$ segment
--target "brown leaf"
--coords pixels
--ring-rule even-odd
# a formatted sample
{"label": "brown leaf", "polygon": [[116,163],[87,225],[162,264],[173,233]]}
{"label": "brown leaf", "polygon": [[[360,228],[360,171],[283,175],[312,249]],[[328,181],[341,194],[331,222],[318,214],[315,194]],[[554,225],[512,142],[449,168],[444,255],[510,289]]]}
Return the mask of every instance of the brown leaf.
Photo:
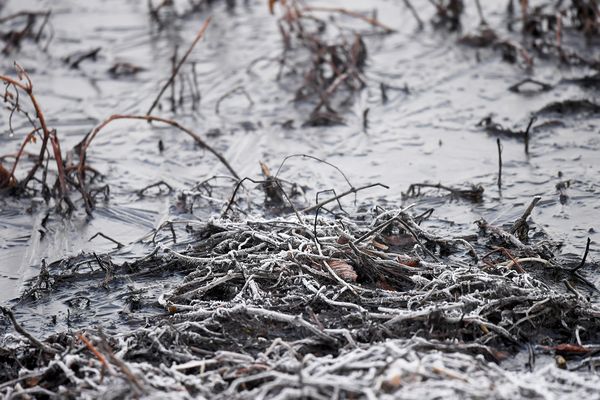
{"label": "brown leaf", "polygon": [[396,291],[396,289],[388,282],[383,278],[382,278],[376,282],[376,287],[384,290],[391,291]]}
{"label": "brown leaf", "polygon": [[4,188],[13,187],[16,185],[16,180],[12,175],[11,177],[11,173],[0,164],[0,189]]}
{"label": "brown leaf", "polygon": [[344,234],[343,234],[339,236],[336,242],[339,244],[347,244],[350,242],[351,238],[348,236]]}
{"label": "brown leaf", "polygon": [[[274,6],[277,1],[278,0],[268,0],[269,10],[271,14],[274,14]],[[286,0],[280,0],[281,6],[284,7],[286,6]]]}
{"label": "brown leaf", "polygon": [[413,246],[416,242],[412,235],[406,234],[400,234],[398,235],[382,235],[383,242],[388,245],[391,246],[404,247],[409,246]]}
{"label": "brown leaf", "polygon": [[394,373],[394,374],[390,376],[385,380],[382,383],[382,389],[386,392],[390,393],[395,391],[399,389],[402,384],[402,377],[400,373]]}
{"label": "brown leaf", "polygon": [[269,168],[266,164],[259,160],[259,162],[262,172],[266,179],[262,185],[264,191],[268,198],[273,204],[282,205],[284,201],[282,190],[284,190],[280,186],[276,177],[272,176]]}
{"label": "brown leaf", "polygon": [[27,387],[32,387],[38,385],[41,380],[41,376],[35,376],[25,379],[26,388]]}
{"label": "brown leaf", "polygon": [[389,247],[385,245],[374,240],[371,241],[371,242],[373,246],[380,250],[381,250],[385,251],[389,249]]}
{"label": "brown leaf", "polygon": [[498,350],[490,349],[492,353],[496,360],[500,361],[508,359],[510,357],[510,353],[503,351]]}
{"label": "brown leaf", "polygon": [[411,257],[407,255],[399,255],[396,259],[398,263],[404,266],[411,267],[418,267],[419,265],[419,259]]}
{"label": "brown leaf", "polygon": [[554,350],[559,354],[579,353],[587,353],[591,351],[586,347],[575,344],[570,344],[564,343],[566,344],[560,344],[553,347],[551,348]]}
{"label": "brown leaf", "polygon": [[332,269],[339,277],[348,282],[356,282],[357,278],[357,275],[353,267],[349,264],[343,261],[339,260],[335,260],[333,261],[329,261],[328,263]]}
{"label": "brown leaf", "polygon": [[269,168],[266,164],[261,161],[259,161],[259,162],[263,175],[267,178],[271,177],[271,173]]}

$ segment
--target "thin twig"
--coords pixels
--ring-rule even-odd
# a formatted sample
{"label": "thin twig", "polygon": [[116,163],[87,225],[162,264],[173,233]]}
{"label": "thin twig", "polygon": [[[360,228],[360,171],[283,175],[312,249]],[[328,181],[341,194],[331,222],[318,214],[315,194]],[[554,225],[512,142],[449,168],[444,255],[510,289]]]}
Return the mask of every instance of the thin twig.
{"label": "thin twig", "polygon": [[537,117],[533,116],[530,120],[526,129],[524,132],[525,146],[525,154],[528,155],[529,155],[529,148],[530,130],[532,125],[537,119]]}
{"label": "thin twig", "polygon": [[387,33],[391,33],[395,32],[395,30],[380,22],[376,19],[365,16],[355,11],[350,10],[343,8],[330,7],[316,6],[306,6],[302,11],[308,11],[335,12],[343,14],[350,16],[354,18],[360,19],[368,23],[373,26],[381,28]]}
{"label": "thin twig", "polygon": [[399,218],[402,214],[411,208],[415,206],[415,203],[413,203],[398,212],[396,216],[376,226],[368,232],[363,235],[354,241],[354,245],[358,244],[370,236],[384,229]]}
{"label": "thin twig", "polygon": [[547,91],[552,90],[553,86],[537,80],[530,78],[526,78],[515,84],[509,87],[508,90],[512,92],[519,93],[521,92],[520,87],[528,83],[533,84],[539,86],[541,91]]}
{"label": "thin twig", "polygon": [[88,241],[91,241],[97,237],[102,237],[116,244],[117,246],[117,248],[123,248],[124,246],[122,243],[108,236],[101,232],[98,232],[92,236]]}
{"label": "thin twig", "polygon": [[487,23],[484,17],[482,8],[479,0],[475,0],[476,5],[477,9],[480,19],[480,25],[487,25]]}
{"label": "thin twig", "polygon": [[91,143],[98,133],[107,125],[113,121],[122,119],[139,120],[145,120],[151,122],[160,122],[174,127],[182,131],[190,136],[203,148],[204,148],[217,157],[230,172],[238,179],[240,179],[236,172],[222,155],[209,145],[198,135],[191,130],[181,125],[177,121],[150,115],[120,115],[116,114],[111,116],[96,127],[88,134],[80,144],[80,174],[83,174],[84,161],[86,156],[86,152]]}
{"label": "thin twig", "polygon": [[502,146],[500,138],[497,138],[498,159],[498,174],[497,185],[499,190],[501,191],[502,189]]}
{"label": "thin twig", "polygon": [[515,221],[509,231],[512,234],[516,234],[525,224],[527,219],[530,215],[537,204],[541,199],[541,196],[535,196],[530,203],[520,218]]}
{"label": "thin twig", "polygon": [[591,242],[591,237],[590,239],[588,236],[585,250],[581,261],[579,265],[573,269],[572,268],[572,272],[576,272],[582,268],[584,267],[589,251],[590,246]]}
{"label": "thin twig", "polygon": [[424,25],[416,10],[410,1],[411,0],[403,0],[406,7],[409,9],[416,20],[418,24],[419,29],[423,29]]}
{"label": "thin twig", "polygon": [[282,161],[276,172],[275,177],[279,177],[278,176],[281,170],[284,165],[289,159],[298,157],[303,158],[308,158],[330,166],[340,173],[340,174],[344,179],[349,186],[349,187],[353,187],[345,173],[341,169],[335,165],[317,157],[311,155],[305,154],[293,154],[285,157]]}
{"label": "thin twig", "polygon": [[83,333],[77,333],[76,335],[80,341],[82,341],[85,345],[100,362],[107,371],[113,375],[114,375],[114,371],[111,367],[102,353],[85,337]]}
{"label": "thin twig", "polygon": [[13,312],[9,309],[3,306],[0,306],[0,310],[3,314],[9,318],[13,326],[16,331],[27,339],[34,345],[45,352],[52,354],[57,354],[61,352],[41,342],[23,328],[18,322],[14,316]]}
{"label": "thin twig", "polygon": [[39,155],[35,164],[29,171],[27,175],[19,184],[22,189],[26,187],[44,161],[48,143],[54,135],[54,141],[53,150],[58,172],[58,178],[61,197],[66,200],[67,195],[67,191],[64,167],[62,160],[62,156],[60,153],[60,148],[56,134],[48,128],[44,114],[33,91],[33,85],[29,76],[21,66],[15,63],[15,67],[19,79],[25,79],[26,83],[14,79],[7,76],[0,75],[0,80],[12,85],[16,88],[20,89],[27,94],[33,106],[37,120],[43,133],[42,142]]}
{"label": "thin twig", "polygon": [[422,249],[437,262],[439,262],[440,261],[438,257],[434,254],[423,244],[418,236],[415,232],[410,225],[401,219],[397,219],[397,220],[405,229],[409,231],[409,232],[414,238]]}
{"label": "thin twig", "polygon": [[389,189],[389,186],[380,183],[371,184],[367,185],[357,188],[352,188],[341,194],[328,199],[321,202],[312,206],[305,208],[299,212],[305,213],[313,211],[329,203],[340,199],[341,198],[353,193],[370,188],[379,186],[384,188]]}
{"label": "thin twig", "polygon": [[247,92],[244,87],[240,86],[238,86],[222,95],[218,100],[215,105],[215,113],[220,116],[220,106],[223,100],[224,100],[228,97],[236,93],[241,93],[245,96],[248,101],[250,107],[254,106],[254,102],[251,97]]}
{"label": "thin twig", "polygon": [[194,40],[184,55],[174,69],[169,79],[166,83],[161,89],[158,94],[148,111],[147,111],[146,115],[149,116],[157,105],[160,99],[169,86],[173,83],[179,71],[182,66],[186,61],[195,46],[204,35],[205,32],[211,21],[212,17],[209,16],[205,21],[198,32]]}
{"label": "thin twig", "polygon": [[170,193],[174,191],[173,187],[163,180],[159,181],[149,185],[148,185],[138,191],[137,194],[140,196],[144,196],[145,192],[150,189],[156,187],[165,186],[167,189],[169,194]]}

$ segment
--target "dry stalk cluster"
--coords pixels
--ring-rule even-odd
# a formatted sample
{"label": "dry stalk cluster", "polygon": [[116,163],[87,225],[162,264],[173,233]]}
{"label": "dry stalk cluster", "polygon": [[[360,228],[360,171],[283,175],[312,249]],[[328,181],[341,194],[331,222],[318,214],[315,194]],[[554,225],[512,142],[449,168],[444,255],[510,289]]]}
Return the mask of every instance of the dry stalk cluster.
{"label": "dry stalk cluster", "polygon": [[[5,107],[9,114],[8,127],[11,134],[16,135],[12,121],[17,114],[30,124],[31,131],[26,134],[16,154],[3,155],[0,159],[0,190],[21,194],[26,192],[37,193],[39,189],[47,202],[54,198],[57,210],[69,213],[76,207],[70,197],[75,190],[81,195],[86,212],[92,213],[97,195],[108,196],[109,190],[108,185],[99,185],[97,181],[101,174],[87,163],[89,146],[102,129],[115,121],[124,120],[145,121],[168,125],[191,137],[198,146],[212,154],[222,163],[235,178],[239,178],[235,171],[223,156],[205,141],[201,136],[172,119],[151,115],[116,114],[109,117],[90,131],[72,151],[70,156],[65,156],[62,151],[57,131],[48,126],[42,108],[35,95],[34,86],[27,72],[16,63],[17,78],[0,75],[0,79],[5,86],[2,98]],[[39,142],[40,146],[39,154],[31,157],[35,160],[23,178],[17,178],[17,169],[27,155],[26,147]],[[10,168],[3,167],[2,159],[14,159]],[[197,37],[201,37],[209,23],[207,19]],[[37,186],[30,184],[37,181]],[[50,168],[53,163],[55,168]]]}
{"label": "dry stalk cluster", "polygon": [[[421,227],[421,219],[403,210],[382,210],[336,219],[317,217],[236,220],[218,219],[189,225],[193,245],[168,248],[160,244],[150,255],[132,264],[114,264],[108,256],[95,256],[86,260],[58,262],[45,268],[23,301],[43,301],[44,296],[71,280],[96,279],[108,290],[117,290],[143,276],[160,282],[184,275],[176,285],[169,285],[155,301],[166,313],[148,319],[146,326],[110,337],[97,327],[84,332],[67,332],[39,341],[20,326],[9,309],[3,309],[24,341],[7,334],[2,341],[4,366],[0,389],[5,396],[35,395],[80,398],[146,396],[169,396],[173,398],[387,398],[420,398],[431,392],[468,398],[549,398],[594,394],[600,379],[586,371],[596,369],[599,346],[600,311],[585,297],[585,278],[577,271],[585,265],[585,259],[575,268],[554,256],[551,241],[531,242],[527,218],[536,202],[506,230],[479,220],[480,234],[469,239],[441,237]],[[527,366],[517,365],[521,372],[510,372],[501,363],[510,364],[518,352],[529,354]],[[535,358],[548,354],[542,366]]]}
{"label": "dry stalk cluster", "polygon": [[[51,11],[21,11],[10,15],[0,16],[0,40],[3,44],[2,55],[6,56],[20,49],[24,40],[31,40],[40,46],[45,52],[53,36],[53,29],[49,22]],[[0,11],[3,5],[0,4]],[[41,44],[44,38],[45,43]]]}
{"label": "dry stalk cluster", "polygon": [[[600,29],[600,12],[598,2],[594,0],[576,0],[552,2],[546,2],[532,6],[527,0],[515,1],[509,0],[507,10],[507,28],[509,32],[520,28],[523,39],[519,41],[515,39],[505,38],[487,23],[479,6],[481,23],[477,32],[473,34],[468,34],[459,39],[462,43],[476,47],[492,47],[501,51],[504,60],[513,63],[520,61],[527,68],[533,67],[535,58],[556,60],[562,64],[572,66],[580,66],[591,68],[596,71],[600,69],[600,62],[585,49],[585,42],[591,43],[599,39]],[[587,85],[590,79],[594,80],[589,76],[580,84]],[[548,86],[542,84],[541,90],[549,90]]]}
{"label": "dry stalk cluster", "polygon": [[381,33],[393,32],[375,19],[344,9],[302,6],[298,1],[282,2],[283,15],[278,22],[283,42],[283,53],[281,57],[281,67],[280,76],[286,68],[303,76],[302,86],[296,91],[295,101],[308,101],[315,104],[305,125],[312,126],[322,126],[343,123],[343,118],[340,111],[352,101],[356,92],[365,87],[365,78],[362,73],[367,61],[367,49],[361,34],[355,30],[345,31],[332,21],[321,18],[318,13],[340,14],[360,19],[371,25]]}
{"label": "dry stalk cluster", "polygon": [[[4,85],[2,96],[2,103],[8,115],[8,134],[23,137],[22,142],[16,154],[5,154],[0,156],[0,191],[19,195],[41,193],[47,202],[54,201],[55,207],[59,212],[69,213],[75,208],[75,204],[71,198],[74,192],[79,192],[86,211],[89,215],[94,207],[97,196],[109,197],[109,187],[98,183],[101,174],[87,163],[88,150],[91,143],[101,130],[113,121],[122,120],[138,120],[168,125],[191,137],[199,147],[208,151],[218,158],[235,178],[240,179],[224,157],[192,130],[183,126],[173,119],[156,116],[151,114],[166,90],[171,87],[172,91],[171,100],[173,111],[176,111],[175,80],[179,74],[180,70],[197,43],[202,39],[211,19],[207,17],[188,49],[180,60],[174,54],[172,74],[160,91],[146,115],[118,114],[110,116],[90,131],[72,151],[62,153],[58,132],[47,124],[42,105],[38,101],[32,80],[23,67],[15,63],[16,77],[0,74],[0,80]],[[44,16],[41,30],[47,24],[50,13],[21,12],[0,19],[0,23],[26,17],[31,23],[23,35],[31,31],[31,26],[39,15]],[[27,132],[15,132],[13,120],[18,118],[30,125],[31,130]],[[187,85],[192,94],[193,107],[196,108],[201,96],[194,89],[197,85],[194,74],[194,83]],[[93,57],[99,51],[99,47],[90,53],[80,56],[74,61],[66,60],[72,68],[77,68],[78,63],[86,57]],[[33,156],[27,152],[27,147],[39,142],[39,153]],[[12,158],[12,166],[4,167],[4,161]],[[33,165],[24,167],[28,159],[33,159]],[[23,177],[18,176],[22,169],[27,170]],[[183,91],[179,97],[179,103],[183,102]],[[132,73],[136,70],[122,65]],[[179,78],[191,80],[186,74]],[[163,5],[168,6],[171,2],[165,1]],[[118,73],[116,69],[110,73]]]}

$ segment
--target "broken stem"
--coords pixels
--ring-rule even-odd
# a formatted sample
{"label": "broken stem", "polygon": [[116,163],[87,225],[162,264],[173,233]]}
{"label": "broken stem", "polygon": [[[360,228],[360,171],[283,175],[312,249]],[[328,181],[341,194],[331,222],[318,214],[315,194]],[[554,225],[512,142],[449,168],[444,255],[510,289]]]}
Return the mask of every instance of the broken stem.
{"label": "broken stem", "polygon": [[391,33],[395,32],[395,30],[383,24],[376,19],[365,16],[355,11],[350,10],[342,8],[331,7],[317,6],[306,6],[302,11],[309,11],[335,12],[347,15],[348,16],[362,20],[373,26],[381,28],[387,33]]}
{"label": "broken stem", "polygon": [[207,150],[219,159],[224,166],[231,172],[234,177],[240,179],[236,172],[222,155],[209,145],[198,135],[189,129],[172,120],[155,116],[147,115],[116,115],[112,115],[91,131],[81,143],[80,150],[80,156],[79,173],[82,178],[85,162],[86,152],[89,146],[100,130],[113,121],[122,119],[139,120],[145,120],[151,122],[160,122],[174,127],[182,131],[193,138],[196,142],[199,145]]}
{"label": "broken stem", "polygon": [[149,109],[145,115],[149,116],[157,105],[160,99],[169,86],[172,85],[179,71],[182,66],[186,61],[195,46],[204,35],[207,28],[210,23],[212,17],[208,17],[205,21],[201,27],[194,40],[184,55],[175,67],[169,79],[166,83],[162,88]]}
{"label": "broken stem", "polygon": [[6,307],[0,306],[0,311],[6,316],[7,316],[13,325],[14,329],[20,334],[30,341],[34,345],[40,349],[48,353],[53,354],[57,354],[60,352],[57,350],[52,348],[45,344],[41,342],[23,328],[17,321],[12,311]]}
{"label": "broken stem", "polygon": [[357,188],[352,188],[341,194],[328,199],[314,205],[306,208],[299,212],[305,213],[313,211],[327,204],[353,193],[370,188],[379,186],[384,188],[389,189],[389,186],[380,183],[371,184],[367,185]]}
{"label": "broken stem", "polygon": [[591,240],[588,236],[585,250],[581,261],[579,265],[572,270],[574,273],[584,267],[589,251]]}
{"label": "broken stem", "polygon": [[502,189],[502,146],[500,138],[497,138],[498,158],[498,176],[497,185],[499,190],[501,191]]}

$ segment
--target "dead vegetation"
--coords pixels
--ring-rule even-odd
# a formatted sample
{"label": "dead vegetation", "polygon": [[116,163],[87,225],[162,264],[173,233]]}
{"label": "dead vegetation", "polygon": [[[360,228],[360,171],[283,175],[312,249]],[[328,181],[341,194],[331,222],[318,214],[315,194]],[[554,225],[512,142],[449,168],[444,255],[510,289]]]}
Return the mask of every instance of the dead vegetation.
{"label": "dead vegetation", "polygon": [[501,33],[496,29],[485,22],[480,7],[481,23],[477,32],[464,35],[459,41],[463,44],[479,48],[488,47],[497,49],[501,52],[503,60],[512,63],[521,61],[521,65],[528,69],[533,68],[536,57],[543,60],[553,60],[563,65],[574,66],[582,66],[597,70],[600,66],[599,60],[590,57],[579,45],[583,42],[591,43],[599,39],[600,16],[597,0],[575,0],[552,2],[548,1],[532,7],[527,0],[517,2],[509,0],[506,13],[507,17],[507,31],[519,30],[523,36],[522,40],[513,39]]}
{"label": "dead vegetation", "polygon": [[283,43],[283,53],[281,57],[280,77],[288,70],[294,70],[303,77],[303,81],[295,96],[296,101],[307,101],[314,104],[305,125],[310,126],[324,126],[343,123],[344,119],[340,111],[352,101],[355,93],[365,87],[365,77],[362,73],[367,61],[368,53],[362,34],[354,29],[347,33],[321,17],[317,13],[339,14],[359,19],[370,25],[380,34],[387,34],[393,32],[392,28],[387,27],[376,19],[368,17],[360,13],[338,8],[316,7],[305,6],[295,0],[280,3],[282,15],[278,21]]}
{"label": "dead vegetation", "polygon": [[[195,143],[215,156],[231,174],[232,190],[219,216],[206,221],[183,221],[188,238],[176,235],[175,221],[164,222],[144,243],[153,249],[137,261],[119,263],[109,254],[82,254],[43,266],[15,308],[45,301],[71,282],[89,282],[89,291],[123,293],[128,317],[140,324],[125,332],[113,333],[100,326],[83,329],[68,319],[76,327],[40,340],[26,330],[10,308],[1,307],[5,323],[19,335],[5,334],[0,342],[0,393],[7,398],[128,398],[169,396],[173,398],[423,398],[436,391],[450,397],[480,398],[557,397],[574,392],[594,396],[600,382],[596,376],[600,312],[588,295],[597,288],[585,276],[590,240],[581,259],[571,260],[560,257],[560,245],[542,233],[533,236],[530,216],[539,200],[538,196],[510,226],[498,226],[481,218],[477,235],[450,236],[427,228],[433,209],[417,214],[412,206],[386,209],[375,206],[356,214],[347,213],[340,202],[343,197],[384,184],[353,185],[337,167],[308,155],[289,156],[310,158],[338,170],[349,187],[313,203],[302,203],[303,187],[279,176],[287,157],[275,173],[261,161],[261,179],[241,178],[227,160],[200,135],[172,119],[151,114],[165,92],[172,88],[186,59],[208,26],[208,19],[182,58],[174,52],[172,74],[145,115],[112,114],[84,136],[69,158],[61,149],[58,133],[48,126],[27,71],[16,65],[17,77],[0,76],[5,85],[3,101],[12,122],[13,115],[28,120],[31,127],[10,167],[0,166],[0,189],[21,194],[39,190],[65,213],[74,209],[73,195],[78,192],[87,211],[92,212],[96,197],[109,189],[97,184],[98,175],[88,157],[94,140],[109,124],[123,119],[168,125],[191,137]],[[365,84],[366,46],[360,32],[330,36],[331,24],[317,15],[324,13],[356,18],[371,26],[377,35],[393,32],[375,18],[345,9],[303,6],[299,1],[268,2],[283,13],[279,21],[284,45],[281,76],[288,69],[300,70],[304,80],[296,99],[312,104],[307,125],[318,126],[343,122],[343,108]],[[586,37],[597,35],[596,10],[574,0],[554,24],[568,22]],[[457,187],[419,182],[408,187],[406,198],[421,197],[423,189],[443,191],[453,197],[481,203],[483,186]],[[547,15],[520,2],[525,35],[544,38],[557,29]],[[460,1],[430,1],[436,8],[435,23],[439,28],[458,30],[465,5]],[[464,40],[470,45],[500,47],[509,56],[531,62],[530,51],[482,29],[482,36]],[[245,215],[240,195],[252,181],[263,193],[270,216]],[[491,134],[523,138],[526,154],[534,117],[523,131],[497,125],[489,116],[480,125]],[[537,113],[599,112],[594,102],[565,101],[546,106]],[[205,180],[179,199],[186,205],[188,196],[215,201],[211,179]],[[502,363],[525,351],[530,372],[513,372]],[[143,280],[161,283],[158,299],[128,285]],[[171,1],[148,6],[161,27]],[[36,142],[42,147],[31,165],[25,165],[26,148]],[[174,189],[164,180],[138,190],[140,197],[157,188]],[[535,369],[537,356],[553,356],[557,362]],[[100,232],[94,235],[112,241],[119,250],[130,246]],[[568,180],[555,187],[566,203]],[[83,310],[93,306],[90,298],[75,298]],[[136,315],[142,307],[153,307],[153,316]],[[529,81],[543,90],[552,90],[545,83]],[[163,229],[172,243],[160,238]],[[521,83],[512,87],[519,94]]]}
{"label": "dead vegetation", "polygon": [[[159,245],[148,256],[132,264],[112,262],[110,256],[83,255],[49,265],[21,301],[41,301],[72,280],[103,280],[103,288],[122,291],[123,283],[149,277],[158,282],[175,273],[185,276],[178,284],[161,292],[158,302],[166,314],[153,317],[151,325],[113,336],[94,329],[54,335],[41,342],[26,332],[13,316],[12,323],[25,341],[9,335],[3,338],[3,364],[25,366],[18,375],[14,369],[1,371],[3,383],[0,388],[5,396],[27,393],[92,398],[110,389],[114,396],[137,396],[171,392],[179,395],[218,398],[274,398],[296,392],[318,396],[398,396],[410,389],[427,392],[429,386],[474,398],[493,395],[501,384],[509,393],[518,393],[536,378],[533,392],[563,393],[565,384],[582,385],[581,379],[597,379],[573,372],[581,368],[595,368],[594,355],[600,348],[598,333],[600,311],[586,298],[587,284],[578,271],[587,266],[585,258],[572,264],[555,256],[555,246],[548,238],[531,240],[527,219],[536,202],[511,227],[503,228],[480,221],[481,235],[470,239],[441,237],[421,226],[409,209],[378,209],[360,216],[333,219],[321,217],[228,220],[217,219],[204,223],[190,221],[188,230],[196,239],[192,248]],[[529,373],[514,374],[496,365],[524,348],[530,347],[529,364],[533,371],[537,354],[555,355],[563,361]],[[499,379],[490,387],[477,387],[479,379]],[[417,379],[419,387],[400,380]],[[395,363],[383,362],[393,354]],[[134,317],[138,306],[128,308]],[[467,254],[459,262],[454,255]],[[570,291],[559,290],[565,282]],[[412,365],[419,356],[420,368]]]}
{"label": "dead vegetation", "polygon": [[[106,125],[116,120],[141,120],[169,125],[191,137],[200,147],[215,155],[234,177],[240,178],[225,158],[197,134],[174,120],[157,116],[151,114],[166,90],[173,85],[181,67],[186,61],[190,53],[203,36],[210,22],[210,17],[204,23],[186,53],[176,65],[170,78],[161,89],[146,115],[117,114],[109,117],[88,133],[72,151],[79,158],[69,157],[62,149],[57,131],[48,126],[42,107],[35,95],[33,82],[23,67],[15,63],[16,77],[0,74],[0,79],[5,86],[2,98],[5,108],[9,115],[8,128],[11,135],[24,135],[23,141],[17,153],[13,155],[3,155],[1,161],[10,158],[15,159],[9,169],[0,163],[0,190],[17,195],[34,194],[40,191],[47,203],[53,200],[55,209],[61,213],[71,213],[76,207],[71,197],[74,192],[79,192],[86,211],[90,215],[94,207],[96,194],[108,192],[106,186],[98,187],[95,182],[100,174],[86,162],[89,146],[96,136]],[[20,165],[26,162],[26,148],[38,141],[41,143],[39,153],[34,162],[23,177],[17,177],[17,172]],[[21,118],[28,122],[31,128],[29,133],[17,133],[13,128],[13,118]],[[71,68],[76,67],[84,58],[97,53],[98,49],[67,61]]]}
{"label": "dead vegetation", "polygon": [[[33,83],[23,68],[15,63],[16,78],[0,75],[0,80],[4,83],[5,87],[3,98],[4,104],[9,112],[9,129],[11,134],[15,134],[11,122],[15,113],[20,114],[29,121],[32,130],[26,134],[18,152],[14,157],[14,162],[7,177],[2,179],[3,185],[0,189],[16,189],[20,192],[24,191],[32,180],[39,180],[45,198],[55,197],[57,201],[57,207],[72,210],[73,204],[69,197],[65,170],[59,141],[55,130],[50,129],[47,125],[45,116],[39,103],[35,96]],[[16,169],[27,145],[35,142],[38,138],[41,142],[40,151],[34,164],[23,179],[17,180],[15,175]],[[57,179],[54,184],[47,182],[47,174],[50,157],[50,148],[56,165]],[[22,101],[22,96],[26,96],[30,107],[34,110],[28,111]],[[36,174],[40,168],[43,168],[41,179],[37,178]]]}
{"label": "dead vegetation", "polygon": [[[77,161],[70,158],[65,161],[56,130],[47,126],[46,119],[34,92],[33,83],[23,68],[16,64],[17,78],[0,75],[0,80],[5,82],[4,103],[9,112],[9,127],[12,134],[16,134],[12,129],[11,122],[14,114],[19,114],[28,120],[32,129],[25,137],[19,150],[13,157],[14,161],[11,168],[2,167],[0,178],[0,189],[8,190],[16,194],[22,194],[29,190],[38,191],[29,184],[33,181],[39,183],[46,202],[54,198],[57,211],[70,213],[75,207],[70,195],[74,191],[78,191],[82,198],[87,212],[91,213],[94,206],[94,197],[92,193],[98,189],[92,186],[99,174],[85,162],[91,142],[104,127],[115,120],[139,120],[167,124],[192,137],[197,144],[217,157],[236,178],[236,173],[223,156],[209,145],[196,133],[173,120],[151,115],[112,115],[89,132],[74,150],[79,157]],[[41,140],[40,152],[36,160],[23,179],[16,176],[17,168],[22,161],[26,146]],[[33,110],[29,111],[23,100],[25,94]],[[49,181],[51,172],[55,172],[56,178],[55,182]],[[49,170],[51,160],[55,165],[55,171]]]}
{"label": "dead vegetation", "polygon": [[50,22],[51,11],[23,11],[0,17],[0,40],[5,44],[1,51],[4,57],[20,49],[24,41],[29,40],[37,44],[42,50],[46,51],[53,37],[53,31]]}

